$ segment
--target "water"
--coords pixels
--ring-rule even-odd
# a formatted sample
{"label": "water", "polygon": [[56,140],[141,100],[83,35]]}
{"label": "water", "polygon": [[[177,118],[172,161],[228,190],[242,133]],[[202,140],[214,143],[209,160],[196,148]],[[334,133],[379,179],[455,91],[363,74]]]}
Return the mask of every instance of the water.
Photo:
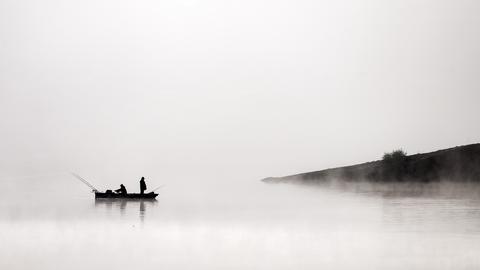
{"label": "water", "polygon": [[429,185],[339,185],[315,187],[305,187],[289,185],[270,185],[249,181],[248,184],[183,187],[170,186],[164,189],[156,202],[95,202],[92,195],[76,187],[69,195],[58,191],[55,187],[38,185],[22,193],[22,197],[14,196],[12,189],[3,190],[0,199],[0,269],[258,269],[480,269],[480,188],[476,185],[449,184]]}

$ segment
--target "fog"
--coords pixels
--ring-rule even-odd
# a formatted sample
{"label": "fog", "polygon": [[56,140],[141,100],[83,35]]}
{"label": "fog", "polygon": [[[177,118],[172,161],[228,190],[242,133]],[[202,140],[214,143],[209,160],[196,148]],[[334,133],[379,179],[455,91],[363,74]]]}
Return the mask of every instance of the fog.
{"label": "fog", "polygon": [[[242,1],[194,0],[153,1],[147,0],[26,1],[0,0],[0,243],[0,269],[98,269],[102,268],[192,269],[329,269],[477,269],[480,263],[477,257],[480,241],[478,187],[442,183],[438,186],[373,185],[362,183],[349,186],[333,185],[313,187],[263,184],[260,179],[359,163],[378,159],[387,151],[402,148],[411,154],[479,142],[480,59],[479,2],[458,0],[390,1],[246,0]],[[163,184],[157,202],[95,202],[88,188],[69,174],[75,171],[100,190],[115,189],[123,182],[129,192],[138,192],[138,180],[144,175],[149,190]]]}
{"label": "fog", "polygon": [[134,181],[142,175],[155,182],[189,186],[197,182],[207,183],[256,181],[267,176],[278,176],[377,159],[386,151],[401,147],[411,154],[480,141],[480,129],[475,116],[479,115],[479,64],[478,3],[474,1],[285,1],[107,1],[4,1],[0,2],[0,104],[0,171],[3,180],[74,171],[98,184]]}
{"label": "fog", "polygon": [[37,189],[31,188],[21,192],[22,196],[14,196],[13,192],[3,196],[0,205],[0,267],[8,269],[50,269],[54,267],[77,269],[102,269],[109,267],[124,269],[139,267],[146,269],[189,269],[192,265],[199,269],[262,269],[272,267],[278,269],[316,269],[320,267],[332,269],[453,269],[476,269],[480,264],[478,257],[480,230],[480,203],[478,196],[480,190],[479,185],[461,186],[457,183],[441,183],[417,185],[387,185],[360,183],[344,186],[339,183],[315,187],[255,183],[250,184],[250,190],[222,187],[221,192],[199,190],[195,192],[165,187],[156,201],[93,201],[92,195],[75,189],[68,193],[58,192],[59,187],[47,188],[43,185]]}

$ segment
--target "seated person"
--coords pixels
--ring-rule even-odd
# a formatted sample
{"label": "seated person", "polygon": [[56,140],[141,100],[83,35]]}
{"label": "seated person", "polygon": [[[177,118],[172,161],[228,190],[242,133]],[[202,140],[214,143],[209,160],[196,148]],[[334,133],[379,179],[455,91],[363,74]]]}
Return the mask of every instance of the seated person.
{"label": "seated person", "polygon": [[119,189],[115,190],[116,193],[118,193],[126,195],[127,193],[127,191],[124,185],[122,184],[121,184]]}

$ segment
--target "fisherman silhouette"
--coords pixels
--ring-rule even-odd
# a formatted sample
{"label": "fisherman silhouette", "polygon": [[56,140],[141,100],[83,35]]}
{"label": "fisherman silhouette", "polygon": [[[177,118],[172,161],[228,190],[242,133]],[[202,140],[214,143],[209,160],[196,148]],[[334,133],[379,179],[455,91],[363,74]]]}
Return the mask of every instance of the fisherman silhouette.
{"label": "fisherman silhouette", "polygon": [[142,177],[140,181],[140,193],[143,194],[144,194],[144,192],[147,188],[146,184],[144,180],[146,178]]}
{"label": "fisherman silhouette", "polygon": [[119,189],[115,190],[116,193],[119,193],[125,195],[127,194],[127,191],[124,185],[122,184],[121,184]]}

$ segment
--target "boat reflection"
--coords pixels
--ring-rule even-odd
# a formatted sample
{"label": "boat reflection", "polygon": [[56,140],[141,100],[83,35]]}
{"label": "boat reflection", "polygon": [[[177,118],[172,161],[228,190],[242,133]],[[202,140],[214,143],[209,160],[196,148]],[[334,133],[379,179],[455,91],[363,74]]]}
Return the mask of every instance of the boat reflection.
{"label": "boat reflection", "polygon": [[157,204],[157,200],[132,200],[124,199],[120,200],[110,199],[96,199],[95,202],[95,208],[103,208],[108,214],[118,209],[122,216],[126,215],[127,211],[131,212],[132,210],[137,211],[138,209],[138,215],[141,221],[143,222],[146,216],[147,210]]}

